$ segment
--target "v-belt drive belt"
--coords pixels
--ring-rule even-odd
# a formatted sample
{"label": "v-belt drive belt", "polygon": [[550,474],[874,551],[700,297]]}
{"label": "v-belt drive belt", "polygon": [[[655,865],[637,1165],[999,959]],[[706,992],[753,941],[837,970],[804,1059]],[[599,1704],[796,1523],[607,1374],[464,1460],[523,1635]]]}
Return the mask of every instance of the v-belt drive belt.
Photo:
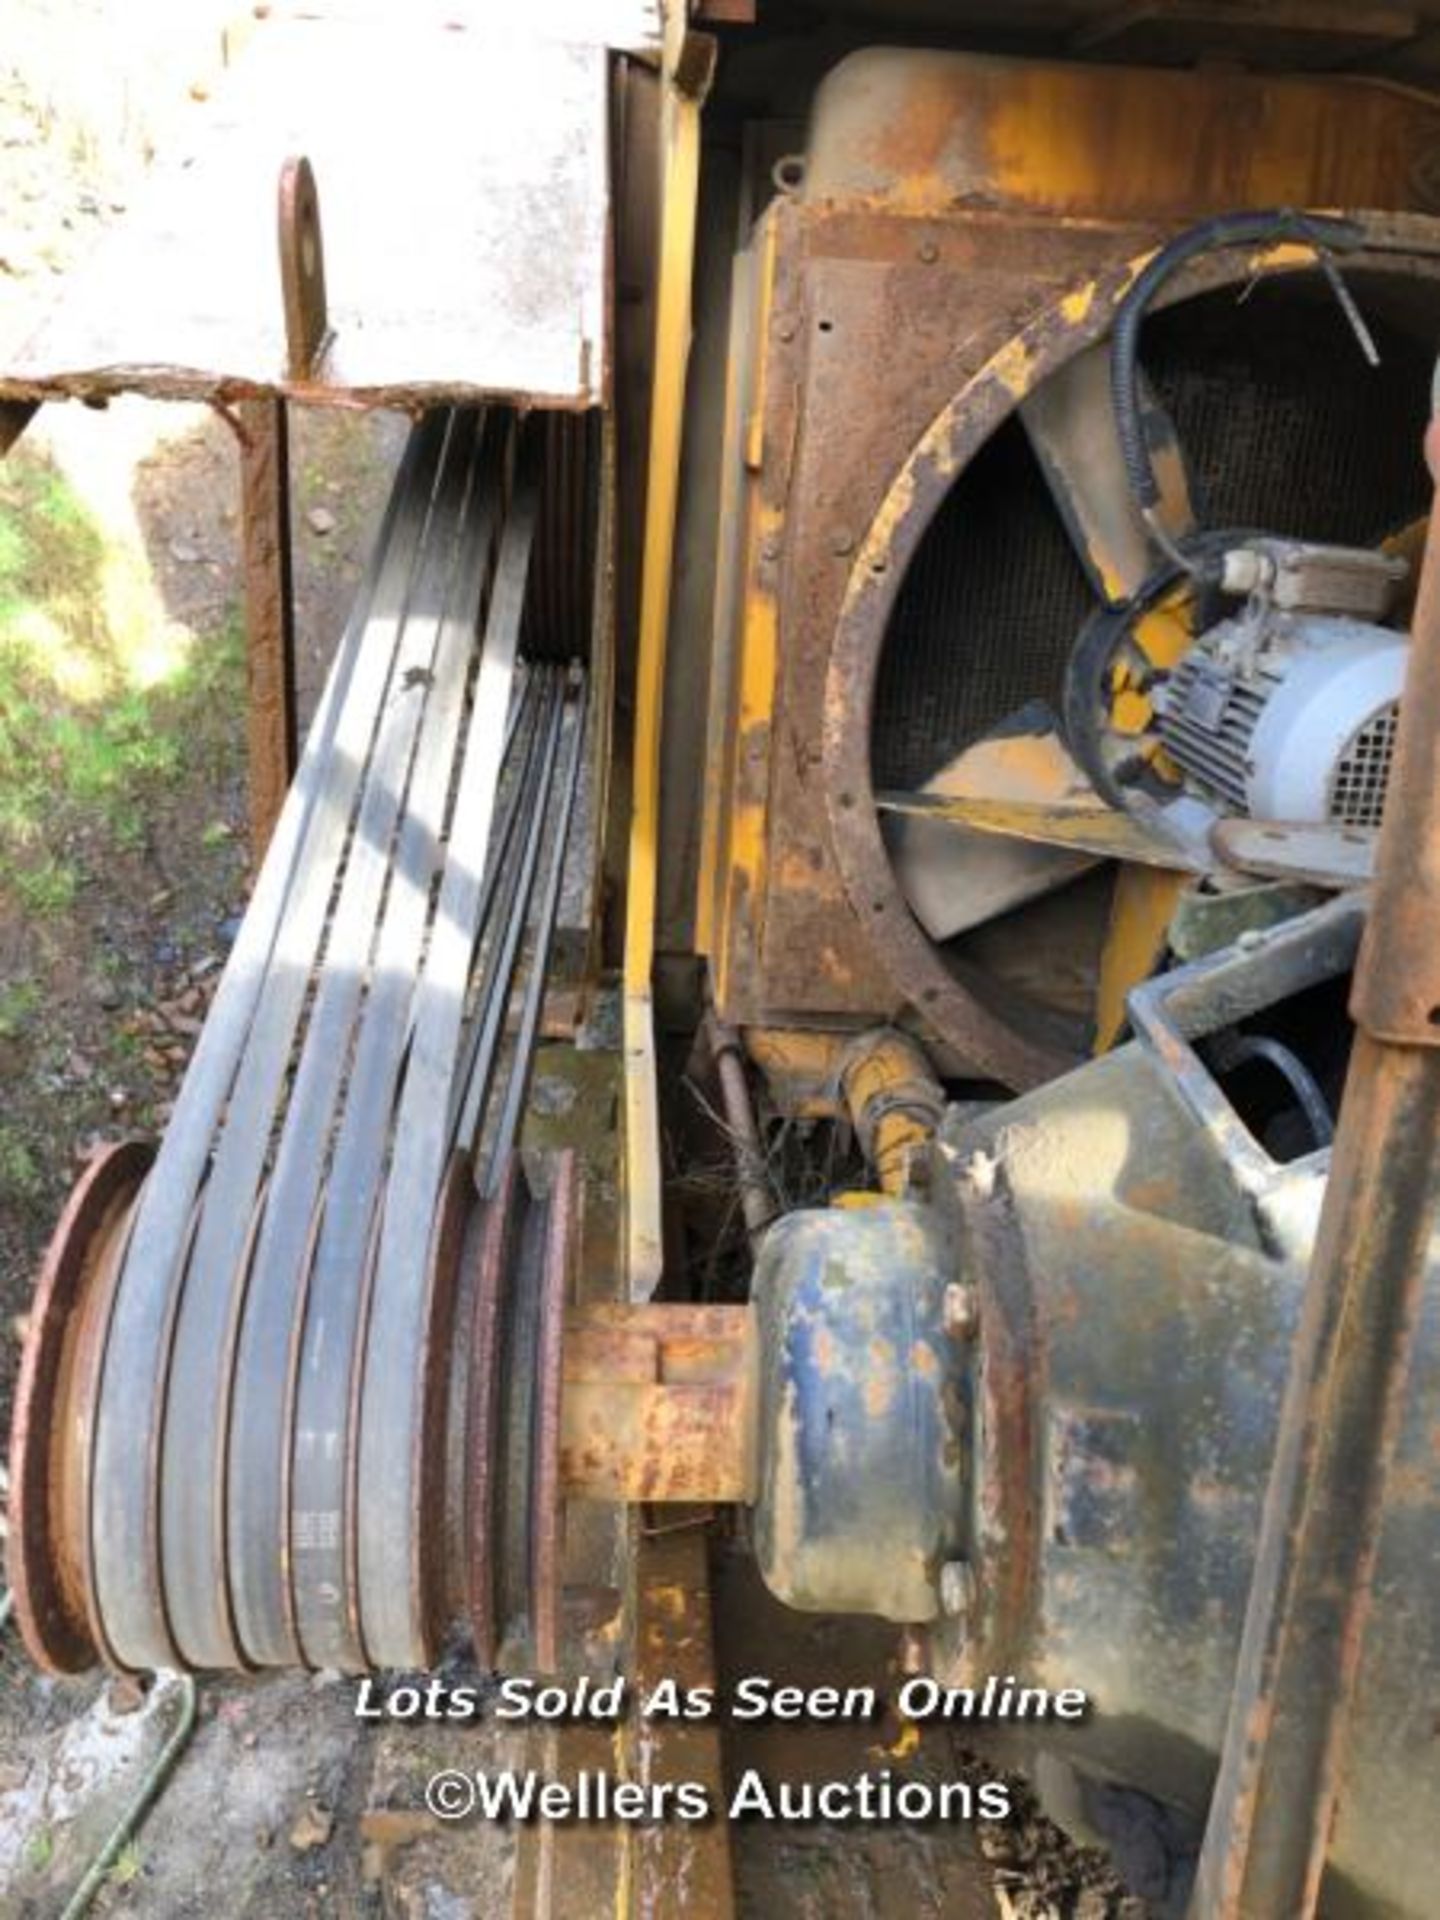
{"label": "v-belt drive belt", "polygon": [[449,1618],[468,1613],[483,1655],[517,1610],[553,1638],[554,1486],[558,1338],[575,1213],[573,1165],[536,1194],[514,1160],[582,763],[586,691],[581,667],[516,659],[534,557],[542,434],[507,410],[439,409],[412,428],[360,597],[340,643],[295,777],[157,1155],[131,1142],[101,1154],[72,1196],[43,1268],[17,1414],[15,1584],[26,1640],[47,1665],[70,1672],[101,1658],[120,1668],[399,1667],[430,1662]]}

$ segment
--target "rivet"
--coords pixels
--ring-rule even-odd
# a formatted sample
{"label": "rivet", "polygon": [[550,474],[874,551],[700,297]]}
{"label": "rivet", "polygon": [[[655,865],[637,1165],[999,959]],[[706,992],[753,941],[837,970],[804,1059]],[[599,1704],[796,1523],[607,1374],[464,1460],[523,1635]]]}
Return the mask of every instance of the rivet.
{"label": "rivet", "polygon": [[831,551],[838,556],[846,556],[853,552],[855,543],[854,538],[848,529],[840,528],[831,533]]}
{"label": "rivet", "polygon": [[934,264],[939,259],[939,247],[933,240],[924,240],[918,247],[918,256],[921,261],[927,264]]}

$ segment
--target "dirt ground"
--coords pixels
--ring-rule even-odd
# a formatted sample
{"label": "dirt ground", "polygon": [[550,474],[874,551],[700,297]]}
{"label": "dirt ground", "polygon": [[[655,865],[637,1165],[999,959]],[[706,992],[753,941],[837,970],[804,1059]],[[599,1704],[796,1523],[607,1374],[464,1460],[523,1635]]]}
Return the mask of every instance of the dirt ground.
{"label": "dirt ground", "polygon": [[[102,412],[60,407],[41,415],[0,469],[0,1083],[0,1433],[7,1431],[20,1340],[37,1261],[78,1166],[96,1142],[161,1129],[244,904],[249,875],[244,760],[244,662],[237,546],[237,461],[228,425],[206,409],[123,401]],[[438,1765],[498,1762],[485,1730],[357,1731],[351,1686],[326,1675],[199,1686],[195,1730],[146,1823],[103,1878],[96,1911],[242,1917],[381,1913],[446,1920],[506,1912],[514,1837],[478,1822],[441,1836],[415,1812],[423,1778]],[[56,1684],[28,1670],[12,1629],[0,1625],[0,1915],[57,1915],[134,1787],[187,1710],[186,1682]],[[888,1835],[862,1846],[827,1829],[780,1840],[756,1828],[737,1838],[744,1910],[842,1914],[906,1912],[996,1911],[1022,1920],[1143,1914],[1100,1855],[1079,1854],[1033,1814],[968,1858],[963,1902],[937,1867],[923,1896],[925,1859],[901,1855]],[[134,141],[91,142],[38,98],[23,72],[0,70],[0,353],[29,327],[62,271],[125,206],[144,160]],[[404,424],[391,416],[299,415],[294,429],[296,572],[302,711],[313,703],[370,543]]]}

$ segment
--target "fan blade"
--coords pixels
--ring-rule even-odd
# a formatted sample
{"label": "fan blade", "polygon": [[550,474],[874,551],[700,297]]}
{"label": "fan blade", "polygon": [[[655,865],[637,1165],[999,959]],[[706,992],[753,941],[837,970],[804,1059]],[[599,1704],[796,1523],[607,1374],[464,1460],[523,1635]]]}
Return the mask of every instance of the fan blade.
{"label": "fan blade", "polygon": [[956,826],[979,833],[1013,838],[1095,858],[1110,858],[1181,871],[1205,871],[1204,865],[1188,849],[1163,837],[1160,828],[1150,829],[1127,814],[1086,802],[1035,802],[924,793],[883,792],[876,797],[879,810]]}
{"label": "fan blade", "polygon": [[[1067,883],[1097,863],[1094,856],[969,830],[952,821],[923,819],[897,810],[883,817],[886,838],[898,878],[913,912],[932,939],[942,942]],[[1036,700],[956,756],[926,783],[921,797],[968,797],[978,800],[1050,802],[1093,792],[1061,741],[1052,712]]]}
{"label": "fan blade", "polygon": [[[1111,396],[1108,344],[1102,342],[1070,358],[1020,403],[1020,416],[1072,543],[1098,594],[1111,606],[1124,604],[1155,571],[1158,559],[1128,486],[1115,425]],[[1162,490],[1162,516],[1166,529],[1178,537],[1195,526],[1191,486],[1173,424],[1142,378],[1141,390],[1151,455]]]}

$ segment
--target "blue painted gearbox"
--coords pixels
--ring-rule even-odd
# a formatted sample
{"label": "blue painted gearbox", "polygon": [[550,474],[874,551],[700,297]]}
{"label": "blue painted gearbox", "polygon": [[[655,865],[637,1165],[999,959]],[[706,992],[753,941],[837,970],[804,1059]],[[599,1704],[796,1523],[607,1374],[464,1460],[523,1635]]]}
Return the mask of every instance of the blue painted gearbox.
{"label": "blue painted gearbox", "polygon": [[762,1467],[754,1524],[758,1561],[771,1592],[798,1610],[873,1614],[905,1624],[937,1617],[939,1569],[959,1548],[964,1483],[957,1356],[943,1329],[943,1289],[955,1276],[954,1251],[935,1208],[897,1199],[863,1207],[794,1212],[769,1229],[752,1286],[760,1327]]}

